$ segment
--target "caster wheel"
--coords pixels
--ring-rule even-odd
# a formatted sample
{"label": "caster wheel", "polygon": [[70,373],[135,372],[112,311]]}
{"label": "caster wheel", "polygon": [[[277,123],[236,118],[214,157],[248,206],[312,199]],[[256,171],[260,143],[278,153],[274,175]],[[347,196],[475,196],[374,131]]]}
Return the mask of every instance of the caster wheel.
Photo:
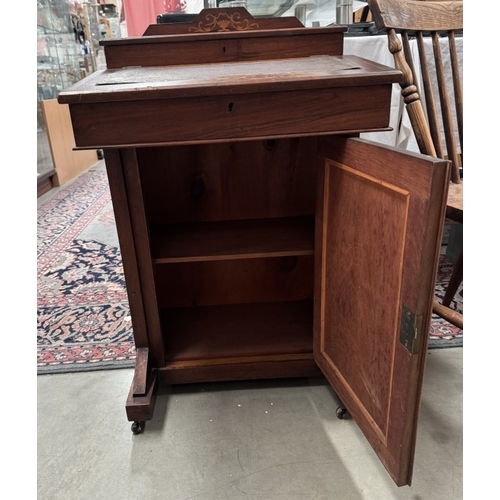
{"label": "caster wheel", "polygon": [[338,407],[336,411],[337,418],[342,419],[347,419],[349,416],[349,414],[346,408],[340,407]]}
{"label": "caster wheel", "polygon": [[135,435],[139,434],[143,432],[145,426],[145,422],[143,421],[134,421],[131,427],[131,429],[134,435]]}

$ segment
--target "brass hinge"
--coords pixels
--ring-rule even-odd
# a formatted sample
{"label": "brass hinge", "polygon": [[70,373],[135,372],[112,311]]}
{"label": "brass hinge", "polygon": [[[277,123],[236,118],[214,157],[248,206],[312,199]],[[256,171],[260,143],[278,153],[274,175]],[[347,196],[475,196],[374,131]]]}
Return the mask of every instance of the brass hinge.
{"label": "brass hinge", "polygon": [[416,316],[414,312],[407,307],[403,305],[401,320],[400,335],[400,343],[412,354],[416,354],[419,352],[420,342],[419,343],[422,327],[422,315]]}

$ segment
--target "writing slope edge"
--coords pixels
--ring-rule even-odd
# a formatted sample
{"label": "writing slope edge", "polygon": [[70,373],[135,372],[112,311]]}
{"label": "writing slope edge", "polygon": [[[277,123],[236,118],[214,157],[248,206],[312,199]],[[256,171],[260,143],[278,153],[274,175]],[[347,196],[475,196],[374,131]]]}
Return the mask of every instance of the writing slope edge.
{"label": "writing slope edge", "polygon": [[321,139],[321,152],[325,159],[320,175],[316,224],[314,340],[314,354],[316,361],[335,391],[351,414],[397,485],[411,484],[418,414],[438,256],[443,224],[449,166],[448,162],[417,154],[410,153],[356,138],[330,137]]}

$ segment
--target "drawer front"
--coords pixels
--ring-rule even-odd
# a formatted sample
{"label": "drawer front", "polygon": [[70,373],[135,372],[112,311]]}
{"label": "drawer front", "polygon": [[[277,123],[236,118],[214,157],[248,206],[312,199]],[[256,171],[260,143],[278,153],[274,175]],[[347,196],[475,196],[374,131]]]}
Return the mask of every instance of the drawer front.
{"label": "drawer front", "polygon": [[91,148],[188,144],[254,139],[362,132],[388,129],[390,115],[391,83],[382,85],[297,90],[282,92],[274,92],[135,101],[70,104],[76,145],[80,148]]}

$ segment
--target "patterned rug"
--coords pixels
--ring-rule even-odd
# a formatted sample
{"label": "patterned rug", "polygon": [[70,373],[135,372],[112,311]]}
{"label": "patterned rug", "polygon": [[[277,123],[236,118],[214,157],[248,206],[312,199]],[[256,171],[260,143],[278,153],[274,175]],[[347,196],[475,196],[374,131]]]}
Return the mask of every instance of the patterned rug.
{"label": "patterned rug", "polygon": [[[41,201],[38,206],[37,253],[38,274],[37,285],[37,361],[39,374],[118,368],[134,366],[135,356],[132,328],[114,217],[104,165],[102,161],[78,178]],[[463,332],[437,317],[433,317],[429,340],[429,348],[462,346]],[[436,295],[443,297],[445,285],[451,271],[451,264],[442,254],[439,271]],[[462,309],[462,288],[455,299],[455,307]]]}
{"label": "patterned rug", "polygon": [[[432,315],[428,344],[429,348],[438,348],[459,347],[463,347],[463,330],[449,323],[436,315]],[[452,272],[453,264],[449,261],[444,253],[441,253],[436,282],[435,295],[440,302],[444,297],[447,285]],[[452,308],[463,313],[463,284],[461,284],[451,304]]]}
{"label": "patterned rug", "polygon": [[135,350],[122,265],[106,173],[101,162],[39,205],[37,222],[38,258],[38,279],[37,283],[38,309],[37,357],[38,373],[50,373],[104,369],[135,366]]}

